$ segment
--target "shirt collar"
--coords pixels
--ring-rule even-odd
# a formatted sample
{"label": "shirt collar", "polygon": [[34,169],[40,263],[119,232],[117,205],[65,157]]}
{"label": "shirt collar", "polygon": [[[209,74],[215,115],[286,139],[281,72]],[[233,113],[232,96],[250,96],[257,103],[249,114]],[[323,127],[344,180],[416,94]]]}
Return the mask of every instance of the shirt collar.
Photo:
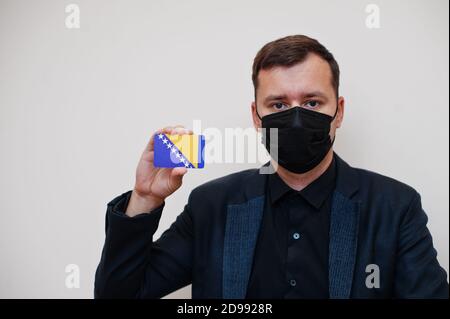
{"label": "shirt collar", "polygon": [[333,190],[335,186],[336,171],[334,155],[332,161],[325,172],[303,189],[301,191],[297,191],[291,188],[279,177],[278,173],[270,174],[269,177],[269,188],[271,199],[271,203],[273,204],[287,194],[292,195],[298,194],[317,209],[319,209]]}

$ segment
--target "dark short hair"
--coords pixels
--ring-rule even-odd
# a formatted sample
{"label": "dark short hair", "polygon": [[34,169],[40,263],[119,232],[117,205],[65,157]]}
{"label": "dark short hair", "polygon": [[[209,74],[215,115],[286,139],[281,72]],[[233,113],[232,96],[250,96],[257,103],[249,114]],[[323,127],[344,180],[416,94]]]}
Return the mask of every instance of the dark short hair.
{"label": "dark short hair", "polygon": [[339,96],[339,77],[340,73],[338,64],[331,53],[320,43],[315,39],[313,39],[304,35],[291,35],[275,40],[264,45],[258,52],[254,59],[252,71],[252,78],[255,94],[255,101],[256,99],[256,92],[258,85],[258,75],[260,70],[267,70],[273,67],[280,66],[290,67],[305,60],[308,54],[312,53],[317,55],[329,63],[331,71],[332,77],[331,81],[337,97]]}

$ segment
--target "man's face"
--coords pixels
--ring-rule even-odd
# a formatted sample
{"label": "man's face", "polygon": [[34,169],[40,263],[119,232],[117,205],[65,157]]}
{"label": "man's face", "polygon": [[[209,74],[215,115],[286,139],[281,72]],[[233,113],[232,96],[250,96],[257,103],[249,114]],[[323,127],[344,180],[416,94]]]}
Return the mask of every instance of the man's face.
{"label": "man's face", "polygon": [[289,67],[276,67],[266,70],[260,70],[258,77],[258,88],[256,94],[256,103],[252,102],[252,113],[254,125],[257,129],[261,128],[261,122],[256,113],[256,106],[260,117],[277,112],[285,111],[291,107],[298,106],[333,116],[336,111],[336,107],[339,105],[338,112],[334,120],[331,125],[330,135],[333,139],[336,128],[340,127],[343,118],[344,108],[344,101],[343,97],[336,98],[336,94],[332,84],[332,75],[330,67],[326,61],[314,54],[309,54],[306,59],[302,62]]}

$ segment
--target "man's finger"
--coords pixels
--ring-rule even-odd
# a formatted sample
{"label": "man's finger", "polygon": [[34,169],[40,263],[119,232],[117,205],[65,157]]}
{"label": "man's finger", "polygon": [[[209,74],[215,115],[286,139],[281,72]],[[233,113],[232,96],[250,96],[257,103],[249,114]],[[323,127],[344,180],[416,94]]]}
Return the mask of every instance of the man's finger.
{"label": "man's finger", "polygon": [[173,168],[172,172],[171,170],[171,175],[174,176],[179,176],[181,177],[186,174],[188,170],[186,169],[188,168],[182,167],[175,167],[177,168]]}
{"label": "man's finger", "polygon": [[153,151],[154,147],[154,139],[155,135],[159,134],[160,132],[157,131],[153,133],[150,138],[146,146],[145,151],[146,152]]}

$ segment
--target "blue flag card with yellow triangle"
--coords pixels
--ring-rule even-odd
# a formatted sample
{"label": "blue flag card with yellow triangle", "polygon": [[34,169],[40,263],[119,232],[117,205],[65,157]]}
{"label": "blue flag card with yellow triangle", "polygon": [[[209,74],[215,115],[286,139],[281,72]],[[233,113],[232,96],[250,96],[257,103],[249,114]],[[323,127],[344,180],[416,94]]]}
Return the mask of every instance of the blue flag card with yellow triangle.
{"label": "blue flag card with yellow triangle", "polygon": [[180,135],[173,135],[161,133],[157,133],[154,137],[154,167],[171,168],[177,167],[196,168],[204,168],[204,155],[205,139],[203,135],[186,134]]}

